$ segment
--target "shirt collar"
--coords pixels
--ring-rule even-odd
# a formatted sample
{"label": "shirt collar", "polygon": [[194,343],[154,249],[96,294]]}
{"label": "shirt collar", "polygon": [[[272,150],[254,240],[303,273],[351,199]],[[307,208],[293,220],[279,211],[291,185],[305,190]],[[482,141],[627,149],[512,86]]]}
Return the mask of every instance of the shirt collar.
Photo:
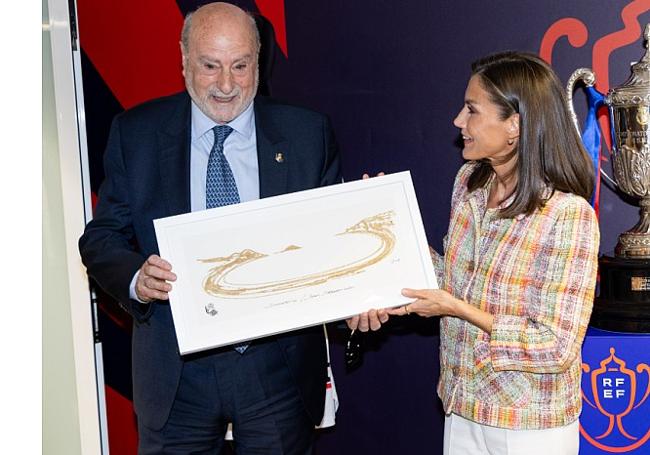
{"label": "shirt collar", "polygon": [[[217,125],[214,121],[204,114],[192,99],[191,106],[191,114],[192,136],[193,141],[201,137]],[[230,122],[227,123],[233,130],[249,140],[254,130],[254,115],[253,102],[251,102],[247,108],[238,116]]]}

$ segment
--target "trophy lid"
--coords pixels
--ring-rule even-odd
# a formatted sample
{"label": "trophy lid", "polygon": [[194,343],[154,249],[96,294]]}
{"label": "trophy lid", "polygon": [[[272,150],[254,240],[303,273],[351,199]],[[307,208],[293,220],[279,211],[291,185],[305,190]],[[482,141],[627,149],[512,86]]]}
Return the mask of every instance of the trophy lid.
{"label": "trophy lid", "polygon": [[644,45],[646,51],[642,59],[638,62],[631,65],[631,69],[632,73],[625,83],[610,90],[606,102],[610,105],[639,104],[650,104],[650,24],[647,24],[644,31]]}

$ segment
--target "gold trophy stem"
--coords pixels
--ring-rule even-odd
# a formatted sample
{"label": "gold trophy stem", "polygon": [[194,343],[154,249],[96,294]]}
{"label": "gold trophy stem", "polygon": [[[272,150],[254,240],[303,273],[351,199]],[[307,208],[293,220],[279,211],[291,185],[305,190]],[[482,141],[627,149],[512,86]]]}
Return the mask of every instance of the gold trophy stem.
{"label": "gold trophy stem", "polygon": [[617,257],[628,258],[646,258],[650,257],[650,196],[647,196],[640,200],[640,219],[634,227],[620,235],[616,248],[615,253]]}

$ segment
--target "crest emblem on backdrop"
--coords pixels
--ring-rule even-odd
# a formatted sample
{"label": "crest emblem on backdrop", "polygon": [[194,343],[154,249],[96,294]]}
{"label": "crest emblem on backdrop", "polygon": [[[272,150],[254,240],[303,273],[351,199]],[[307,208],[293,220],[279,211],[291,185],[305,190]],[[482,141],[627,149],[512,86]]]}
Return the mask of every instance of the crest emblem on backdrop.
{"label": "crest emblem on backdrop", "polygon": [[606,452],[621,453],[632,451],[644,445],[650,438],[650,421],[647,417],[650,412],[650,366],[642,362],[628,365],[626,360],[616,355],[616,347],[609,347],[609,355],[596,364],[583,362],[582,366],[583,374],[582,382],[583,406],[583,413],[581,417],[580,433],[592,445]]}

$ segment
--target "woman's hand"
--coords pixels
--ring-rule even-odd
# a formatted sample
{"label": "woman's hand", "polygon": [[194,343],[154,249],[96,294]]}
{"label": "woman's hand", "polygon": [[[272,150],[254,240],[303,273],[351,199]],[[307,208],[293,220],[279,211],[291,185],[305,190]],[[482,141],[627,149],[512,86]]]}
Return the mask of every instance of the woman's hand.
{"label": "woman's hand", "polygon": [[377,310],[373,309],[345,320],[350,330],[358,330],[362,332],[366,332],[369,330],[376,331],[380,329],[382,324],[386,323],[388,321],[389,317],[387,310],[383,309]]}
{"label": "woman's hand", "polygon": [[456,298],[446,291],[438,289],[434,290],[430,289],[417,290],[409,289],[403,289],[401,294],[407,297],[417,299],[406,305],[388,310],[387,314],[402,316],[414,313],[424,317],[441,316],[449,316],[461,318],[467,321],[489,334],[491,333],[494,320],[494,316],[487,312],[469,304],[463,300]]}
{"label": "woman's hand", "polygon": [[406,305],[388,310],[388,315],[397,315],[401,316],[413,313],[423,317],[442,316],[458,316],[459,309],[465,302],[454,297],[446,291],[438,289],[424,289],[420,290],[408,289],[403,289],[401,294],[407,297],[417,299]]}

